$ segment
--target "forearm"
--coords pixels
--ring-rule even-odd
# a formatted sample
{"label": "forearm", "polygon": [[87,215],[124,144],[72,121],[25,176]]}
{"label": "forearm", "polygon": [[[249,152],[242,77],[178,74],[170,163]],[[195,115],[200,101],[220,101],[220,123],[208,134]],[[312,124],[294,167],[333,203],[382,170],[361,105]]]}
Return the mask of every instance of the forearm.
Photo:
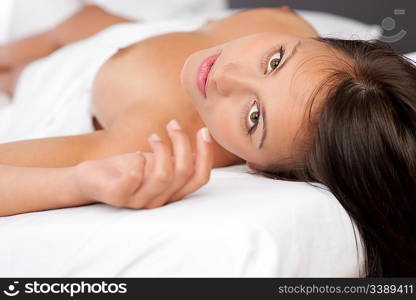
{"label": "forearm", "polygon": [[5,46],[0,46],[0,66],[11,68],[12,67],[24,65],[38,58],[46,56],[58,49],[60,46],[54,38],[47,32],[38,34],[19,40],[10,43]]}
{"label": "forearm", "polygon": [[12,67],[26,64],[34,60],[48,55],[63,46],[91,36],[100,31],[114,24],[131,21],[130,20],[117,16],[108,13],[96,6],[88,5],[50,30],[19,40],[13,42],[4,46],[0,46],[0,67]]}
{"label": "forearm", "polygon": [[25,167],[39,167],[56,168],[74,166],[85,160],[88,155],[89,160],[93,158],[87,154],[93,149],[100,147],[105,138],[105,132],[100,130],[87,134],[37,139],[25,140],[14,142],[0,144],[0,165],[9,165]]}
{"label": "forearm", "polygon": [[109,13],[97,6],[93,5],[88,5],[64,21],[50,31],[50,35],[62,46],[66,45],[91,36],[112,25],[125,22],[132,22],[133,20],[128,19],[115,15]]}
{"label": "forearm", "polygon": [[80,191],[75,179],[74,173],[75,167],[63,168],[30,168],[0,165],[0,216],[7,216],[29,212],[69,207],[77,206],[94,203],[94,201],[85,198]]}

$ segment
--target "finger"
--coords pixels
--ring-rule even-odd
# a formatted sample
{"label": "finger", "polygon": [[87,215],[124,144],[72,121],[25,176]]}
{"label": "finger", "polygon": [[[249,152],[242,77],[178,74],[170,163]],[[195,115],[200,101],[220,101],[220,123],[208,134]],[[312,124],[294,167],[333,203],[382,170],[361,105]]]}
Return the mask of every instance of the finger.
{"label": "finger", "polygon": [[175,176],[177,176],[178,180],[175,187],[180,188],[189,178],[193,173],[192,150],[191,143],[188,135],[181,129],[179,124],[176,123],[178,127],[175,128],[175,119],[171,122],[167,125],[169,135],[172,141],[174,154],[174,168]]}
{"label": "finger", "polygon": [[[129,165],[122,169],[126,170],[116,179],[110,184],[114,187],[114,191],[119,195],[113,195],[114,199],[119,199],[120,203],[124,206],[131,198],[141,186],[143,182],[144,174],[144,170],[146,161],[144,156],[140,153],[127,153],[120,156],[120,163],[125,163]],[[130,159],[124,159],[128,157]]]}
{"label": "finger", "polygon": [[140,207],[151,208],[146,205],[153,199],[165,191],[169,186],[172,178],[173,172],[173,165],[171,156],[171,152],[168,146],[160,140],[160,137],[153,133],[148,140],[154,152],[154,157],[152,169],[148,177],[144,179],[142,186],[136,193],[134,199],[135,205]]}
{"label": "finger", "polygon": [[154,154],[150,152],[142,152],[140,153],[144,156],[146,163],[144,173],[144,177],[147,178],[148,178],[153,168],[154,160]]}
{"label": "finger", "polygon": [[11,90],[12,78],[11,72],[9,72],[6,70],[3,71],[0,66],[0,92],[3,92],[7,94],[10,94]]}
{"label": "finger", "polygon": [[195,167],[194,172],[192,176],[186,184],[178,191],[175,194],[170,202],[173,202],[181,199],[185,196],[195,191],[205,184],[209,181],[211,171],[213,164],[213,156],[212,139],[207,128],[205,127],[198,131],[197,136],[197,151],[195,161]]}
{"label": "finger", "polygon": [[193,173],[194,167],[192,156],[192,149],[190,140],[188,136],[181,128],[179,124],[176,120],[171,120],[167,125],[167,130],[169,135],[172,142],[174,154],[173,156],[174,162],[174,173],[173,177],[172,182],[168,189],[158,197],[153,200],[151,205],[156,207],[157,206],[161,206],[165,204],[171,198],[173,194],[185,185]]}

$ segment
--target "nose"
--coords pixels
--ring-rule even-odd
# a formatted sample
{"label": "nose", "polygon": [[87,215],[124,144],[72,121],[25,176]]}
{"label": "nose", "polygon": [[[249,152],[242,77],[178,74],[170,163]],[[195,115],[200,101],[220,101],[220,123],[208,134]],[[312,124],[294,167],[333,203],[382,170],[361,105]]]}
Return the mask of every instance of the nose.
{"label": "nose", "polygon": [[214,78],[213,78],[219,94],[223,96],[229,96],[234,93],[243,93],[251,88],[250,79],[249,81],[248,75],[244,72],[240,66],[234,63],[229,63],[223,66],[219,69],[215,71]]}

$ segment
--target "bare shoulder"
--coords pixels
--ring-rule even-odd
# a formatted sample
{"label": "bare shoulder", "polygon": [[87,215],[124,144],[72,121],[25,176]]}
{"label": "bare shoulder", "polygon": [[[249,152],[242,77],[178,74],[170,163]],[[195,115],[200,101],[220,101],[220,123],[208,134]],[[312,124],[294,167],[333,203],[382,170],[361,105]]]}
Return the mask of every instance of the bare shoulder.
{"label": "bare shoulder", "polygon": [[211,31],[216,34],[227,33],[235,35],[236,37],[261,32],[281,32],[296,35],[303,37],[315,37],[319,36],[318,32],[314,29],[312,25],[294,11],[286,6],[285,7],[269,8],[261,8],[242,10],[223,19],[213,22],[211,22],[205,26],[205,30]]}
{"label": "bare shoulder", "polygon": [[96,75],[92,90],[92,103],[98,119],[104,127],[108,127],[113,121],[125,108],[137,105],[141,107],[150,106],[154,109],[161,107],[166,109],[173,106],[184,108],[188,108],[190,103],[188,98],[181,86],[179,75],[185,60],[193,52],[211,45],[201,42],[205,40],[199,37],[200,33],[172,33],[153,37],[139,42],[121,50],[103,64]]}

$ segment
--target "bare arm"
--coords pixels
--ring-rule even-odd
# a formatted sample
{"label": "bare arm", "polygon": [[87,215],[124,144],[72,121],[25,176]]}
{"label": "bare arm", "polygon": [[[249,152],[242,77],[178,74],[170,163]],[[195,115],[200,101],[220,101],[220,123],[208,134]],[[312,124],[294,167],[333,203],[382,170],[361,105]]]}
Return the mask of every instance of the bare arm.
{"label": "bare arm", "polygon": [[9,68],[27,63],[34,60],[48,55],[63,46],[88,37],[106,28],[111,25],[123,22],[128,22],[132,20],[110,14],[96,6],[92,5],[88,5],[55,27],[47,31],[11,43],[4,46],[0,46],[0,67],[5,68]]}
{"label": "bare arm", "polygon": [[[0,144],[0,165],[10,165],[24,167],[31,167],[58,168],[74,166],[85,160],[95,158],[88,154],[91,149],[101,148],[105,141],[106,131],[100,130],[87,134],[27,140]],[[140,149],[131,149],[131,151],[136,151]]]}
{"label": "bare arm", "polygon": [[26,140],[8,143],[0,144],[0,165],[8,165],[30,167],[52,167],[56,168],[74,166],[84,161],[103,158],[118,154],[138,151],[149,152],[151,149],[148,144],[147,139],[154,131],[158,134],[170,145],[169,139],[166,133],[163,129],[169,120],[155,120],[156,112],[147,111],[147,113],[143,113],[143,108],[138,105],[134,105],[126,108],[124,112],[114,121],[108,129],[95,131],[87,134],[68,136]]}
{"label": "bare arm", "polygon": [[94,201],[86,199],[80,192],[73,178],[74,168],[28,168],[0,165],[0,216],[7,216],[21,213],[83,205],[93,203]]}
{"label": "bare arm", "polygon": [[62,168],[32,168],[9,166],[0,166],[0,216],[7,216],[23,213],[44,210],[77,206],[98,202],[102,202],[113,206],[135,208],[156,208],[171,202],[177,201],[198,189],[208,182],[213,160],[212,149],[208,131],[199,130],[197,137],[197,150],[194,157],[191,149],[189,137],[178,127],[171,123],[167,128],[174,147],[172,152],[168,145],[157,138],[147,140],[151,145],[152,153],[127,153],[98,160],[92,160],[86,161],[74,167]]}

